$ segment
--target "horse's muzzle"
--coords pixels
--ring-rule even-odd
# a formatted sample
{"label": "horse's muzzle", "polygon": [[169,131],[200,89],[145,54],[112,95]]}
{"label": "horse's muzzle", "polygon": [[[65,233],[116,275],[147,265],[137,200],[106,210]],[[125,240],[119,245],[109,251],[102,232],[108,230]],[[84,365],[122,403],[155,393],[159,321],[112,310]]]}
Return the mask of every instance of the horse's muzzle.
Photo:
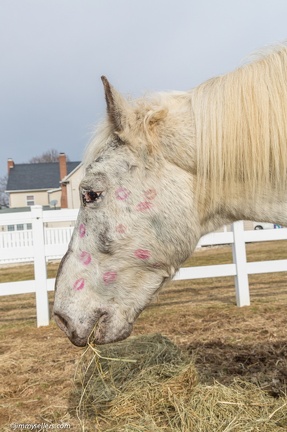
{"label": "horse's muzzle", "polygon": [[67,336],[74,345],[79,347],[83,347],[87,345],[89,335],[85,336],[87,335],[81,337],[78,333],[76,329],[71,320],[71,319],[62,313],[54,312],[54,317],[55,321],[58,326]]}

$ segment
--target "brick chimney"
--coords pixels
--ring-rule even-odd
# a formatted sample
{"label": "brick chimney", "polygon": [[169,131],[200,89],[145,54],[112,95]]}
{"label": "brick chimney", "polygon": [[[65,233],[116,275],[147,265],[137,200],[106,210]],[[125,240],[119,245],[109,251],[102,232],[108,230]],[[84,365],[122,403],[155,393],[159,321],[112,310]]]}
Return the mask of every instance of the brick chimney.
{"label": "brick chimney", "polygon": [[9,158],[7,161],[8,173],[9,176],[10,170],[11,169],[14,167],[14,163],[13,159]]}
{"label": "brick chimney", "polygon": [[67,168],[66,157],[65,153],[60,153],[59,156],[59,168],[60,174],[61,194],[61,208],[68,208],[67,195],[67,190],[66,183],[61,181],[66,177],[67,173]]}

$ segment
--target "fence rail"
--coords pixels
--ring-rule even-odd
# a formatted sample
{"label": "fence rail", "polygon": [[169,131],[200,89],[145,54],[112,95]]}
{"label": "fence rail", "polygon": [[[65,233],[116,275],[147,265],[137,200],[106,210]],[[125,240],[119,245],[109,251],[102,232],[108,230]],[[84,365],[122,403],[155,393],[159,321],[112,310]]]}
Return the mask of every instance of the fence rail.
{"label": "fence rail", "polygon": [[[66,251],[73,231],[73,227],[45,227],[48,223],[73,222],[77,219],[78,210],[57,210],[43,211],[41,206],[33,206],[29,212],[4,215],[0,215],[0,226],[21,223],[32,223],[32,229],[24,232],[0,232],[0,264],[14,260],[34,261],[34,280],[4,283],[0,283],[0,296],[16,294],[36,293],[37,326],[49,325],[49,314],[48,291],[53,291],[55,279],[47,279],[46,261],[50,259],[61,258]],[[287,228],[275,230],[244,231],[243,221],[233,223],[231,232],[212,233],[200,238],[199,246],[232,244],[233,264],[228,264],[181,268],[174,279],[179,280],[228,276],[234,276],[237,306],[250,306],[248,275],[251,274],[287,271],[287,259],[258,262],[247,262],[245,242],[255,242],[281,240],[287,240]]]}
{"label": "fence rail", "polygon": [[[78,211],[72,210],[57,210],[55,211],[46,211],[42,212],[40,218],[42,219],[44,232],[45,255],[47,260],[58,259],[64,255],[70,240],[73,230],[73,226],[47,227],[44,224],[53,223],[71,222],[73,224],[76,219]],[[4,231],[0,232],[0,265],[4,264],[24,262],[30,262],[34,261],[33,224],[32,229],[16,231]],[[31,212],[23,213],[23,220],[27,221],[32,224],[32,220],[35,209],[33,208]],[[9,225],[19,222],[18,214],[11,214],[9,218]],[[7,215],[0,215],[0,226],[8,225]],[[31,217],[27,220],[27,215]],[[64,212],[64,220],[63,216],[62,212]]]}

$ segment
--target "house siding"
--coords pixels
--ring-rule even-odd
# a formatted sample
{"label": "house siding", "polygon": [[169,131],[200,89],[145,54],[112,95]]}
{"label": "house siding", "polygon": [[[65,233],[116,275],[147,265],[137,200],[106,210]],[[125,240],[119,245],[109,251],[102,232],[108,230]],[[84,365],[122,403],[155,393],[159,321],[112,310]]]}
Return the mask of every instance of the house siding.
{"label": "house siding", "polygon": [[32,194],[34,197],[34,205],[43,205],[41,206],[49,205],[47,191],[36,191],[30,190],[32,191],[23,191],[25,192],[20,191],[10,192],[9,195],[9,200],[10,208],[25,207],[29,207],[29,205],[27,205],[27,196],[31,196]]}
{"label": "house siding", "polygon": [[82,164],[77,170],[73,172],[69,178],[69,182],[67,185],[68,208],[80,208],[80,207],[79,184],[84,176],[84,169]]}

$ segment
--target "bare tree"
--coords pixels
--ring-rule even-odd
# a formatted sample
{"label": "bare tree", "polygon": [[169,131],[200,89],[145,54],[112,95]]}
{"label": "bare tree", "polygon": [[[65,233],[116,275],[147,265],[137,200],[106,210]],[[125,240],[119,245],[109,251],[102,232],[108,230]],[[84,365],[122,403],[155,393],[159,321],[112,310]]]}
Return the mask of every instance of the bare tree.
{"label": "bare tree", "polygon": [[[42,154],[42,155],[31,158],[28,162],[31,163],[43,163],[56,162],[58,161],[59,153],[56,149],[50,149]],[[67,160],[69,160],[68,158],[67,156]]]}
{"label": "bare tree", "polygon": [[9,207],[9,197],[7,193],[5,193],[6,188],[7,186],[7,182],[8,178],[6,174],[5,176],[1,177],[0,178],[0,208],[4,207],[7,208]]}

